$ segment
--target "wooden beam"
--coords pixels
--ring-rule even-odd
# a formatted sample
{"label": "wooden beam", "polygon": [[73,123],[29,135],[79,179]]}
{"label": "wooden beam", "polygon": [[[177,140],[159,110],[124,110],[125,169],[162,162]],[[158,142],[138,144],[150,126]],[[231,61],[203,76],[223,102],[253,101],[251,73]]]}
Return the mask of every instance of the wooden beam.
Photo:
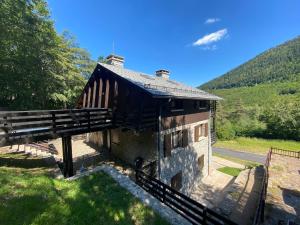
{"label": "wooden beam", "polygon": [[72,143],[71,136],[65,136],[63,137],[62,138],[63,156],[63,165],[64,163],[63,169],[64,177],[70,177],[74,175],[73,166],[72,149]]}
{"label": "wooden beam", "polygon": [[91,87],[89,87],[88,92],[88,97],[87,104],[87,108],[90,108],[91,92]]}
{"label": "wooden beam", "polygon": [[99,89],[98,96],[99,94],[98,99],[98,108],[101,108],[101,103],[102,97],[103,85],[101,77],[99,80]]}
{"label": "wooden beam", "polygon": [[108,108],[109,96],[109,92],[110,88],[109,79],[107,79],[106,82],[105,98],[105,103],[104,108]]}
{"label": "wooden beam", "polygon": [[95,106],[96,97],[96,93],[97,83],[95,79],[94,83],[93,92],[92,104],[92,108],[96,107]]}
{"label": "wooden beam", "polygon": [[83,103],[82,108],[85,108],[86,106],[86,96],[87,98],[86,92],[84,92],[83,99]]}

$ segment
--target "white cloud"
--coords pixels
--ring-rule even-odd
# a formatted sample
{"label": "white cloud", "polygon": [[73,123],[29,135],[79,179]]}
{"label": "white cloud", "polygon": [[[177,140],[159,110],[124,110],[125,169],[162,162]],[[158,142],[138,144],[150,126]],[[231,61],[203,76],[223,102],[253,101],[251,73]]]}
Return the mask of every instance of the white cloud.
{"label": "white cloud", "polygon": [[215,42],[220,41],[228,32],[226,28],[221,30],[220,30],[213,33],[208,34],[202,37],[195,42],[194,41],[193,46],[197,46],[208,45]]}
{"label": "white cloud", "polygon": [[205,24],[212,24],[220,21],[220,19],[218,18],[208,18],[205,22]]}

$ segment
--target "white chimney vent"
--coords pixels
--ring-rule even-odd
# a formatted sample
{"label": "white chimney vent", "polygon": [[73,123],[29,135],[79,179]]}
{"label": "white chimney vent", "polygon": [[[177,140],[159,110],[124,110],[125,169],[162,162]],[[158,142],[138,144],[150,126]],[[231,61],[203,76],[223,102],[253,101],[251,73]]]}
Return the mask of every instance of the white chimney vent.
{"label": "white chimney vent", "polygon": [[106,57],[106,63],[112,65],[122,67],[124,67],[124,57],[112,54]]}
{"label": "white chimney vent", "polygon": [[156,76],[159,77],[166,79],[169,79],[170,73],[169,71],[164,69],[161,69],[156,71]]}

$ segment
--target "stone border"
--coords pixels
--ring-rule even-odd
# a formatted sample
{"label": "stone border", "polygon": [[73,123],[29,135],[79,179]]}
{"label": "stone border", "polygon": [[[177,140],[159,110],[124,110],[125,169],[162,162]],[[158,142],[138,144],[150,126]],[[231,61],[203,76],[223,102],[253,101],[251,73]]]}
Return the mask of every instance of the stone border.
{"label": "stone border", "polygon": [[102,171],[109,175],[116,181],[120,184],[119,185],[126,189],[132,194],[139,199],[145,204],[153,209],[153,210],[170,223],[174,225],[190,225],[191,223],[164,204],[143,189],[132,181],[129,177],[123,174],[118,171],[113,167],[108,165],[103,165],[95,167],[94,169],[85,172],[66,179],[67,180],[71,181],[97,172]]}

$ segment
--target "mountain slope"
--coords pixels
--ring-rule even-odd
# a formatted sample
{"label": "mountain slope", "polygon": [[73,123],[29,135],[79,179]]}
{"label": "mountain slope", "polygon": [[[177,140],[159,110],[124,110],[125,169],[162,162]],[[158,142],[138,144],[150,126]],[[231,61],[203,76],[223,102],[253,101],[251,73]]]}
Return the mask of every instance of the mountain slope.
{"label": "mountain slope", "polygon": [[238,87],[253,86],[257,84],[264,83],[268,83],[278,81],[293,81],[300,80],[300,36],[299,36],[276,47],[270,49],[223,75],[200,86],[201,89],[220,89]]}

